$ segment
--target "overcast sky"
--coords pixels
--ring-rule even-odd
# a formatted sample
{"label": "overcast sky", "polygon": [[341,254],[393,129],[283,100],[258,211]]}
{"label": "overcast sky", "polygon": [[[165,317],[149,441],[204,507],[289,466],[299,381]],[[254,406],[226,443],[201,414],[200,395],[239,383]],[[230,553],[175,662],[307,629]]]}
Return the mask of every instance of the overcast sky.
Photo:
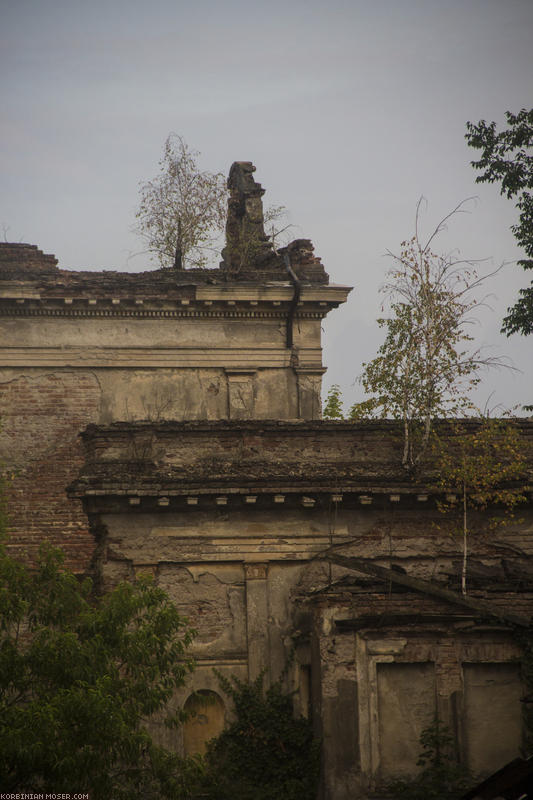
{"label": "overcast sky", "polygon": [[[199,152],[202,168],[226,173],[234,160],[253,160],[268,203],[287,206],[297,237],[311,238],[333,282],[355,286],[346,307],[331,314],[324,326],[325,385],[340,383],[349,402],[362,396],[356,380],[362,362],[372,357],[383,338],[374,320],[380,312],[379,288],[390,265],[384,254],[412,234],[417,200],[423,194],[428,202],[423,224],[427,231],[464,198],[477,195],[468,213],[456,218],[440,241],[440,250],[458,248],[466,258],[488,258],[487,269],[520,256],[508,227],[517,219],[512,202],[500,196],[497,185],[477,185],[470,161],[478,156],[464,142],[466,120],[504,120],[504,111],[531,108],[533,96],[533,1],[527,0],[271,0],[262,3],[252,0],[151,0],[3,0],[1,29],[2,125],[0,219],[9,240],[29,242],[57,255],[61,268],[139,270],[151,267],[147,256],[130,257],[143,247],[132,231],[140,181],[154,177],[166,135],[174,130]],[[483,312],[475,335],[497,355],[509,355],[521,372],[488,372],[475,398],[482,407],[533,402],[533,338],[500,336],[501,317],[531,276],[510,264],[490,284],[493,311]]]}

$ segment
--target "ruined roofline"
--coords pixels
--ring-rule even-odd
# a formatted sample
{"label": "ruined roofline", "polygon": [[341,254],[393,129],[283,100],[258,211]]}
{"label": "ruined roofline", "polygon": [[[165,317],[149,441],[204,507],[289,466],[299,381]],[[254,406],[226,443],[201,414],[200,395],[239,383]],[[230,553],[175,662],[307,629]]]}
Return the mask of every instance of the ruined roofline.
{"label": "ruined roofline", "polygon": [[[136,317],[141,318],[203,316],[234,316],[247,317],[296,315],[320,318],[345,301],[351,288],[329,284],[328,279],[317,283],[313,265],[309,275],[304,262],[300,263],[297,298],[294,277],[285,268],[282,272],[260,270],[244,272],[233,278],[221,268],[209,270],[185,270],[163,269],[137,273],[77,271],[59,269],[54,256],[44,254],[34,245],[0,243],[0,312],[1,316]],[[310,253],[307,246],[299,252]]]}
{"label": "ruined roofline", "polygon": [[283,253],[289,254],[291,265],[299,280],[305,283],[317,285],[328,285],[329,279],[319,258],[314,255],[313,246],[309,240],[299,239],[291,243],[268,262],[257,265],[246,265],[238,271],[230,271],[222,261],[220,266],[215,268],[178,270],[157,268],[138,272],[119,271],[114,269],[96,270],[59,268],[57,258],[51,254],[45,254],[35,245],[15,243],[0,243],[0,282],[9,280],[28,281],[38,281],[41,285],[51,286],[60,282],[67,286],[86,285],[105,285],[118,288],[128,285],[146,285],[147,288],[213,284],[225,285],[266,283],[270,281],[289,282],[290,278],[283,262]]}
{"label": "ruined roofline", "polygon": [[329,278],[319,258],[315,255],[312,243],[307,239],[297,239],[276,250],[273,243],[265,233],[262,199],[265,190],[254,179],[255,166],[249,161],[237,161],[232,165],[228,179],[228,210],[226,222],[226,239],[218,269],[184,269],[177,267],[132,273],[102,270],[95,271],[59,269],[55,256],[43,253],[37,246],[24,243],[0,243],[0,279],[58,281],[70,283],[100,281],[120,287],[123,282],[160,284],[164,286],[213,283],[228,284],[287,280],[323,285],[329,284]]}

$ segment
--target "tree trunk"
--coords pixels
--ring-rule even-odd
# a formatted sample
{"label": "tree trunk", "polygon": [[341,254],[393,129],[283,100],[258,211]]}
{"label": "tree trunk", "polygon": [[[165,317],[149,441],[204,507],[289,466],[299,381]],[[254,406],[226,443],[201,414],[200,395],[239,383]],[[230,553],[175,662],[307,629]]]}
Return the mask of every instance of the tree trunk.
{"label": "tree trunk", "polygon": [[176,248],[174,262],[174,269],[179,270],[183,270],[182,259],[182,249],[181,245],[182,241],[182,232],[181,219],[178,219],[178,227]]}
{"label": "tree trunk", "polygon": [[[467,499],[466,482],[463,478],[463,554],[462,577],[462,592],[464,596],[466,594],[467,556],[467,514]],[[463,469],[465,468],[463,464]]]}

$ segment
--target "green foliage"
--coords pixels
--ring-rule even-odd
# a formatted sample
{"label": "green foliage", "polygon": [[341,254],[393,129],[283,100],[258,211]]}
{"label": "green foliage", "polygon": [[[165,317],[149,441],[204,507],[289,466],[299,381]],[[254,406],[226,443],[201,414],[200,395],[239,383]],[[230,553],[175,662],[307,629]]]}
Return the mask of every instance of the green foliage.
{"label": "green foliage", "polygon": [[516,428],[506,420],[483,417],[477,425],[473,420],[468,428],[458,424],[452,427],[446,436],[434,438],[433,447],[436,458],[436,468],[438,476],[436,487],[446,493],[446,499],[437,504],[441,512],[452,517],[452,533],[461,537],[463,550],[462,591],[466,595],[466,577],[469,538],[476,532],[474,512],[484,512],[491,506],[496,507],[499,513],[487,522],[486,516],[481,517],[481,531],[485,532],[512,523],[516,506],[526,500],[521,482],[526,477],[526,464],[522,445]]}
{"label": "green foliage", "polygon": [[[524,249],[526,258],[517,262],[525,269],[533,269],[533,195],[529,190],[533,189],[533,110],[522,109],[516,115],[506,111],[507,129],[496,132],[496,123],[483,120],[475,124],[468,122],[466,138],[469,146],[482,151],[481,159],[470,162],[474,168],[482,170],[482,174],[476,178],[476,182],[500,183],[500,193],[510,198],[517,197],[516,206],[519,212],[519,222],[511,228],[519,246]],[[508,309],[508,314],[503,321],[502,331],[508,335],[515,333],[526,335],[533,333],[533,281],[531,286],[520,290],[520,297],[514,306]]]}
{"label": "green foliage", "polygon": [[323,411],[323,419],[344,419],[342,397],[342,393],[339,384],[333,384],[330,388],[327,395],[326,402]]}
{"label": "green foliage", "polygon": [[470,408],[469,391],[478,384],[480,367],[498,363],[469,348],[472,337],[465,331],[477,302],[472,293],[482,280],[477,275],[471,262],[448,255],[438,255],[430,249],[431,242],[444,227],[445,220],[461,210],[462,203],[438,225],[426,244],[422,244],[417,233],[410,240],[402,242],[400,254],[390,254],[395,264],[388,274],[388,281],[382,290],[390,302],[390,315],[377,321],[385,331],[385,340],[374,359],[364,365],[360,379],[368,399],[351,407],[350,419],[374,417],[396,419],[402,423],[404,443],[402,463],[409,470],[416,468],[427,448],[435,418],[462,415]]}
{"label": "green foliage", "polygon": [[236,719],[219,737],[208,745],[206,757],[207,782],[204,796],[214,800],[279,800],[315,800],[319,771],[319,747],[313,736],[310,722],[304,718],[294,719],[292,696],[284,692],[278,682],[265,691],[263,687],[263,674],[252,683],[242,682],[235,678],[230,681],[217,673],[222,688],[234,701]]}
{"label": "green foliage", "polygon": [[396,782],[389,788],[394,797],[403,800],[458,800],[468,787],[469,781],[469,774],[467,769],[456,760],[454,750],[454,740],[449,729],[440,722],[436,714],[433,721],[421,734],[420,739],[421,750],[417,765],[421,768],[419,774],[411,780],[401,780]]}
{"label": "green foliage", "polygon": [[140,184],[140,205],[136,214],[137,222],[135,229],[146,241],[150,252],[154,253],[162,267],[207,267],[211,255],[218,253],[217,245],[225,224],[227,192],[225,177],[220,173],[215,174],[205,171],[200,171],[196,160],[199,153],[190,149],[182,137],[172,134],[165,141],[163,156],[159,163],[159,174],[153,180]]}
{"label": "green foliage", "polygon": [[180,715],[165,710],[176,688],[182,685],[192,665],[184,653],[194,636],[164,592],[146,577],[133,584],[124,583],[97,602],[91,595],[91,581],[80,581],[63,567],[61,552],[43,546],[36,569],[31,570],[8,555],[3,543],[0,547],[0,782],[4,791],[90,792],[91,800],[128,800],[184,797],[196,768],[154,744],[145,724],[155,712],[166,715],[166,725],[177,725]]}

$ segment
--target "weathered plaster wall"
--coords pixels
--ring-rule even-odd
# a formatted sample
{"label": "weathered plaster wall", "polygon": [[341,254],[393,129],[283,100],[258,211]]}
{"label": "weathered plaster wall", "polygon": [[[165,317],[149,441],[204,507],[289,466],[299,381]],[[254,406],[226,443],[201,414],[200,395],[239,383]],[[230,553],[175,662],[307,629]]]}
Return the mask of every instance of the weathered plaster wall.
{"label": "weathered plaster wall", "polygon": [[[462,719],[462,726],[468,764],[475,774],[492,772],[517,757],[523,744],[521,718],[521,699],[524,695],[524,688],[521,684],[520,669],[519,663],[494,661],[487,663],[463,663],[464,715]],[[493,735],[498,730],[498,736]]]}
{"label": "weathered plaster wall", "polygon": [[285,667],[294,629],[291,589],[299,580],[305,562],[314,551],[328,545],[327,537],[313,526],[296,510],[280,523],[279,513],[253,510],[228,513],[225,506],[206,508],[202,504],[181,512],[158,514],[105,514],[100,519],[106,531],[102,554],[105,586],[144,570],[151,571],[199,633],[193,647],[195,656],[217,660],[232,658],[247,664],[249,674],[255,676],[263,670],[276,680]]}
{"label": "weathered plaster wall", "polygon": [[421,731],[432,722],[435,711],[436,688],[434,667],[432,663],[423,661],[416,663],[393,663],[382,662],[376,664],[376,683],[379,720],[377,733],[379,738],[380,762],[380,774],[386,780],[398,776],[404,777],[415,771],[420,749],[419,739]]}
{"label": "weathered plaster wall", "polygon": [[[216,318],[208,315],[167,319],[162,318],[146,319],[131,317],[122,320],[118,315],[111,318],[49,318],[43,317],[8,319],[1,322],[3,346],[41,348],[68,347],[122,347],[149,346],[155,350],[164,347],[191,348],[196,349],[204,347],[210,349],[220,347],[254,348],[262,346],[284,349],[285,345],[285,320],[276,317],[255,319],[251,326],[248,319]],[[302,345],[320,347],[319,325],[314,321],[306,323],[299,336]]]}

